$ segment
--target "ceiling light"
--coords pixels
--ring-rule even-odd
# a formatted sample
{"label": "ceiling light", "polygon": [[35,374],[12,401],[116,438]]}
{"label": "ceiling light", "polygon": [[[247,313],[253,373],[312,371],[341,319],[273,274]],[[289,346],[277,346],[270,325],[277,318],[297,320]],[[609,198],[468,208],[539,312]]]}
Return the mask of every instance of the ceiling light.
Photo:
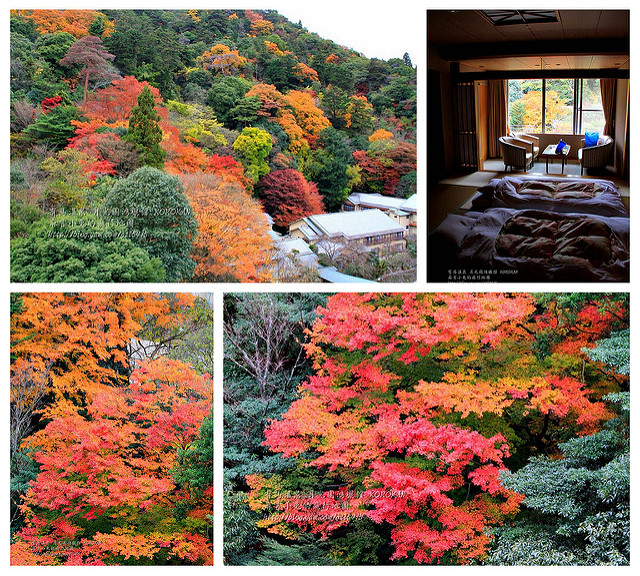
{"label": "ceiling light", "polygon": [[485,10],[479,12],[495,26],[549,23],[558,22],[557,14],[555,10]]}

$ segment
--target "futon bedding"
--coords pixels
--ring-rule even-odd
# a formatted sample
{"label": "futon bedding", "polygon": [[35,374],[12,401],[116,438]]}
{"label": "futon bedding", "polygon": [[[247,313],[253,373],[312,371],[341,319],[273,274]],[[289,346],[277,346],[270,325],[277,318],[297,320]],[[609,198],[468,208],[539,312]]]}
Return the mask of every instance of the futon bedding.
{"label": "futon bedding", "polygon": [[492,207],[496,208],[535,209],[561,213],[583,213],[626,217],[628,214],[617,188],[611,181],[604,180],[537,178],[510,176],[491,180],[489,184],[478,189],[479,195],[471,202],[474,209],[482,210]]}
{"label": "futon bedding", "polygon": [[[629,278],[629,218],[579,214],[559,214],[547,211],[498,208],[463,216],[451,214],[429,238],[429,279],[433,281],[484,281],[540,282],[544,281],[583,282],[603,281],[614,282],[627,282]],[[486,278],[478,278],[478,270],[485,274]]]}

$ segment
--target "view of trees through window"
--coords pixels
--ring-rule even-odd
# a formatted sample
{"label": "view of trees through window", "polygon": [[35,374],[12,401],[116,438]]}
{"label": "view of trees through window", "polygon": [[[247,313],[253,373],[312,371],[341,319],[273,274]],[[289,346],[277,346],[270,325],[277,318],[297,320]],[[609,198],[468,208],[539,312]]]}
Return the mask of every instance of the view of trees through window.
{"label": "view of trees through window", "polygon": [[508,83],[509,107],[509,125],[512,130],[538,133],[579,134],[587,131],[602,132],[604,125],[604,116],[601,98],[600,83],[598,79],[510,79]]}

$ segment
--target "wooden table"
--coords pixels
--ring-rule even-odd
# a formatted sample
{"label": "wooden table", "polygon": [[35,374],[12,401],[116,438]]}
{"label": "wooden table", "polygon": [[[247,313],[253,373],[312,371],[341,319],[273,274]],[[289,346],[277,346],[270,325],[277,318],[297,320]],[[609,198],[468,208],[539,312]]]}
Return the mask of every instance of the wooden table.
{"label": "wooden table", "polygon": [[557,144],[553,144],[546,147],[544,151],[539,155],[546,160],[546,172],[549,173],[549,159],[553,160],[555,158],[561,159],[561,173],[564,174],[564,166],[570,150],[570,145],[565,145],[560,153],[556,153]]}

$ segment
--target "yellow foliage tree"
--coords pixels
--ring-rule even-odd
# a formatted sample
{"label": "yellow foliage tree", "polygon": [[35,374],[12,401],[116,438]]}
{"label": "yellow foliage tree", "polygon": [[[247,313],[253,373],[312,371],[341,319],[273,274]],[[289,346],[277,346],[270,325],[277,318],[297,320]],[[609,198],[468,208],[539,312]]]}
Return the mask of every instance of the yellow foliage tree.
{"label": "yellow foliage tree", "polygon": [[215,45],[209,50],[205,51],[198,59],[202,66],[206,69],[225,75],[234,75],[247,64],[247,59],[239,54],[239,50],[232,50],[226,45],[220,43]]}

